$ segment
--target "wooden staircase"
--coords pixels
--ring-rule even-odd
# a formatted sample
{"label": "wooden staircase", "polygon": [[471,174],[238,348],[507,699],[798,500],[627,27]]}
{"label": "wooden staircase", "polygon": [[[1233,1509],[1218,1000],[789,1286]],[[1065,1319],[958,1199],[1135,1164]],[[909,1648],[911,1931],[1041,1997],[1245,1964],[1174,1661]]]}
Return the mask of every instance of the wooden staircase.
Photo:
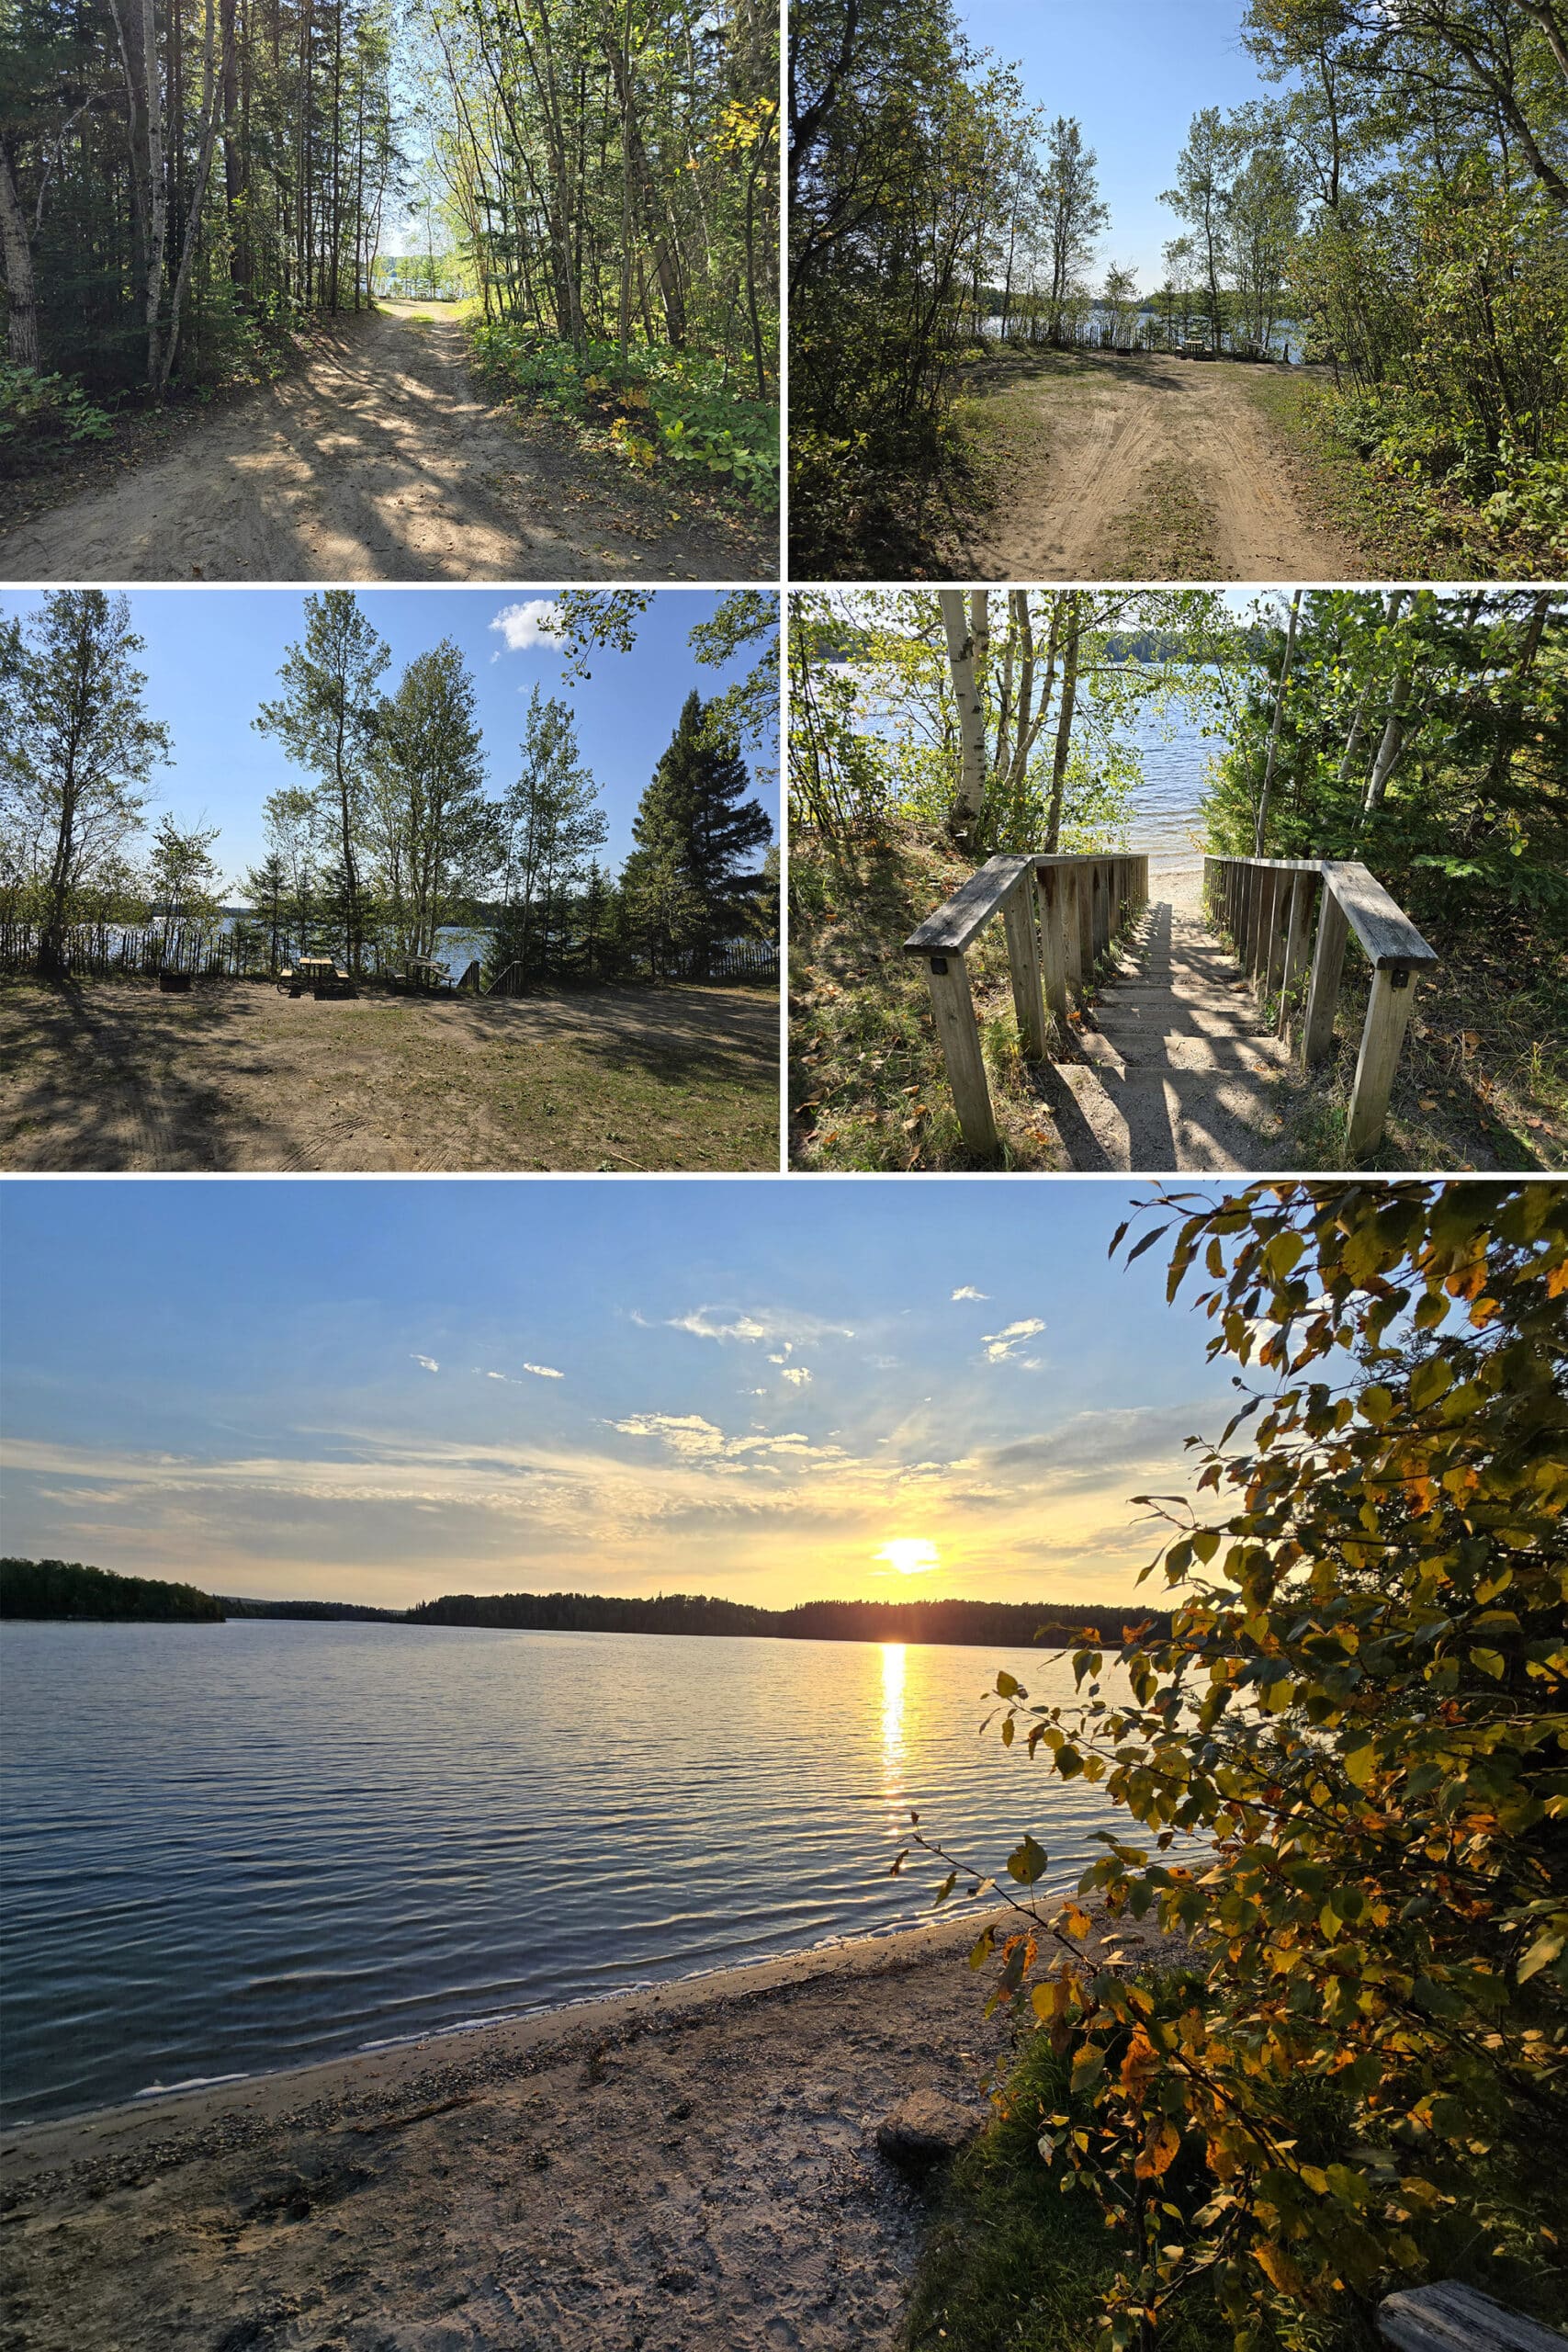
{"label": "wooden staircase", "polygon": [[1002,916],[1021,1047],[1074,1170],[1262,1170],[1279,1163],[1269,1154],[1269,1091],[1294,1053],[1309,1068],[1331,1050],[1347,946],[1354,937],[1373,968],[1348,1123],[1345,1164],[1353,1165],[1381,1142],[1389,1093],[1419,973],[1437,963],[1436,954],[1365,867],[1350,862],[1205,858],[1203,917],[1150,898],[1146,854],[1103,856],[1012,855],[991,858],[904,943],[923,963],[964,1139],[977,1159],[996,1159],[1001,1148],[964,959],[992,918]]}

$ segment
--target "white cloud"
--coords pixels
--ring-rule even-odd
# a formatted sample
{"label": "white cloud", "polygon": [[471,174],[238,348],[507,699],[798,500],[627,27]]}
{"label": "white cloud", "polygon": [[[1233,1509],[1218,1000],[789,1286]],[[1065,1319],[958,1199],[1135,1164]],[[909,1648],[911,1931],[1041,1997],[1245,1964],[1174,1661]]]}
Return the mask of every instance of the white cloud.
{"label": "white cloud", "polygon": [[1032,1370],[1040,1367],[1038,1360],[1023,1359],[1019,1352],[1021,1342],[1037,1335],[1046,1328],[1042,1318],[1028,1318],[1013,1322],[996,1334],[982,1336],[987,1361],[993,1363],[1014,1362]]}
{"label": "white cloud", "polygon": [[787,1343],[783,1351],[770,1353],[768,1361],[775,1365],[783,1365],[787,1363],[791,1351]]}
{"label": "white cloud", "polygon": [[438,1373],[439,1369],[438,1362],[425,1355],[415,1352],[412,1359],[431,1374]]}
{"label": "white cloud", "polygon": [[556,1380],[561,1379],[565,1376],[557,1369],[525,1362],[523,1367],[525,1372],[538,1377]]}
{"label": "white cloud", "polygon": [[803,1387],[810,1384],[812,1377],[811,1372],[805,1366],[792,1366],[784,1368],[781,1375],[784,1380],[798,1387]]}
{"label": "white cloud", "polygon": [[491,629],[502,633],[508,650],[520,651],[540,647],[551,650],[558,648],[560,630],[558,607],[547,598],[537,598],[504,607],[490,624]]}
{"label": "white cloud", "polygon": [[987,1301],[989,1295],[973,1285],[963,1285],[951,1292],[951,1301]]}
{"label": "white cloud", "polygon": [[810,1316],[775,1309],[729,1310],[703,1306],[668,1320],[666,1327],[720,1342],[735,1340],[749,1344],[767,1342],[781,1352],[771,1359],[781,1363],[798,1344],[832,1339],[853,1339],[853,1330]]}

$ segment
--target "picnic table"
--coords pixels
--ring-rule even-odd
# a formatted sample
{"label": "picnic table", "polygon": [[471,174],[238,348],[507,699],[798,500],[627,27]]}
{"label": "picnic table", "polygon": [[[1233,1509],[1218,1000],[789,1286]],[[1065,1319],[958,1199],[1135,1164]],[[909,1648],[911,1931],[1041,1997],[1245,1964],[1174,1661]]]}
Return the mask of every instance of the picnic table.
{"label": "picnic table", "polygon": [[336,965],[334,957],[323,956],[300,956],[293,967],[285,967],[278,975],[277,985],[280,991],[295,998],[308,989],[319,998],[322,992],[348,987],[351,981],[350,974]]}
{"label": "picnic table", "polygon": [[392,976],[392,987],[409,991],[435,991],[450,987],[450,977],[445,966],[434,958],[411,957],[405,959],[400,970]]}

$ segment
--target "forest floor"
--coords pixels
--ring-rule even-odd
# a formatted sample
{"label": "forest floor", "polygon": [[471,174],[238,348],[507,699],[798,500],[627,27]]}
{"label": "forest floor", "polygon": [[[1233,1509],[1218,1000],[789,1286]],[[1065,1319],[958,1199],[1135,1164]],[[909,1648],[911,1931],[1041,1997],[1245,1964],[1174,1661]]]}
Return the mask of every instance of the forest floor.
{"label": "forest floor", "polygon": [[768,989],[717,986],[624,986],[505,1000],[454,995],[419,1001],[368,992],[352,999],[291,999],[262,982],[214,982],[180,997],[138,981],[44,983],[12,978],[0,983],[0,1168],[45,1170],[773,1170],[778,1161],[777,997]]}
{"label": "forest floor", "polygon": [[[983,1984],[965,1964],[973,1916],[285,2074],[6,2135],[0,2173],[6,2220],[6,2352],[76,2352],[85,2344],[155,2352],[175,2343],[219,2352],[892,2352],[934,2201],[878,2154],[876,2125],[912,2092],[928,2091],[987,2120],[986,2081],[1012,2041],[1006,2009],[986,2020]],[[1158,1966],[1180,1951],[1151,1928],[1125,1927],[1116,1939]]]}
{"label": "forest floor", "polygon": [[487,581],[763,579],[776,574],[776,528],[723,493],[682,482],[678,494],[634,478],[621,463],[582,452],[567,431],[492,404],[471,372],[460,305],[388,301],[372,311],[323,322],[303,340],[299,364],[271,382],[210,407],[167,409],[158,420],[132,419],[109,446],[64,458],[54,469],[9,486],[0,514],[0,578],[19,581]]}
{"label": "forest floor", "polygon": [[1346,581],[1381,576],[1370,560],[1320,518],[1289,447],[1256,398],[1257,383],[1275,371],[1234,361],[1194,362],[1166,355],[1003,348],[971,369],[962,416],[975,450],[984,507],[954,522],[942,568],[956,575],[984,579]]}
{"label": "forest floor", "polygon": [[[966,957],[1005,1169],[1060,1172],[1112,1167],[1329,1170],[1344,1167],[1344,1140],[1367,993],[1364,964],[1348,960],[1333,1055],[1308,1074],[1265,1029],[1240,968],[1202,923],[1196,868],[1155,880],[1155,904],[1041,1064],[1027,1063],[1021,1050],[1000,922],[990,924]],[[790,1162],[801,1170],[907,1170],[976,1167],[960,1132],[919,960],[902,954],[902,940],[968,876],[974,865],[911,826],[838,854],[797,829],[791,855]],[[1524,987],[1517,948],[1437,940],[1445,961],[1421,988],[1393,1093],[1379,1168],[1491,1172],[1568,1168],[1568,954],[1537,942]]]}

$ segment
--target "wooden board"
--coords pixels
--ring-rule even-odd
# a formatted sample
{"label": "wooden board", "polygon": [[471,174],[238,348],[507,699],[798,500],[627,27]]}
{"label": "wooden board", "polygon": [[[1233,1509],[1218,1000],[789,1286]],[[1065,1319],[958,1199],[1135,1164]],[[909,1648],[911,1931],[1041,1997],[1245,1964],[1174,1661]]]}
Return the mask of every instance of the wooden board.
{"label": "wooden board", "polygon": [[1000,907],[1020,874],[1032,861],[1021,855],[995,856],[970,876],[952,897],[921,922],[904,943],[905,952],[920,955],[963,954]]}
{"label": "wooden board", "polygon": [[1568,2338],[1467,2287],[1452,2282],[1441,2282],[1386,2296],[1378,2308],[1375,2324],[1380,2336],[1399,2352],[1562,2352]]}
{"label": "wooden board", "polygon": [[1439,956],[1373,876],[1359,862],[1325,862],[1325,879],[1370,962],[1378,969],[1404,967],[1427,967],[1438,964]]}

